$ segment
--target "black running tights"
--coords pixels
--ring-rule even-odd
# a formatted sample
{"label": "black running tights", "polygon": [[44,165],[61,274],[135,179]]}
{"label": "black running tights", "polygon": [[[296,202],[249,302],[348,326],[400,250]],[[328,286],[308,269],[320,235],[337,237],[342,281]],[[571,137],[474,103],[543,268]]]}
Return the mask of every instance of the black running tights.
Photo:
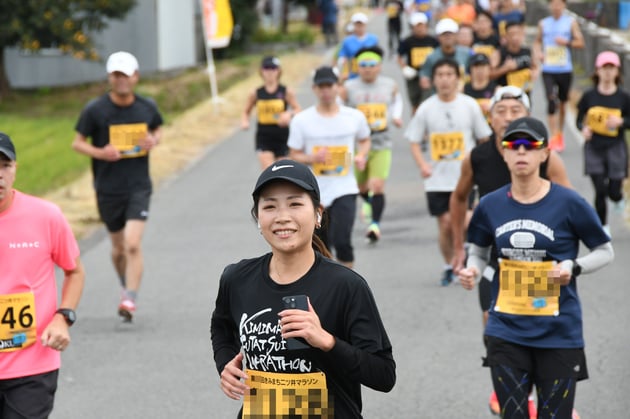
{"label": "black running tights", "polygon": [[608,197],[613,201],[617,202],[623,198],[622,187],[623,183],[623,179],[608,179],[604,174],[594,174],[590,175],[595,191],[595,201],[594,203],[596,211],[603,226],[607,224],[607,205],[606,201]]}

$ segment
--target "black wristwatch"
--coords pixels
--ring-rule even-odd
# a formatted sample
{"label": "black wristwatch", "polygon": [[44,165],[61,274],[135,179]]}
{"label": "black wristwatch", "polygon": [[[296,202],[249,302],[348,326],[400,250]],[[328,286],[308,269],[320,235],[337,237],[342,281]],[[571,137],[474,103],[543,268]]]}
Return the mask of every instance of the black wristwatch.
{"label": "black wristwatch", "polygon": [[56,311],[56,313],[61,314],[64,318],[68,326],[71,326],[75,323],[76,319],[76,314],[74,310],[66,308],[61,308]]}
{"label": "black wristwatch", "polygon": [[582,271],[582,267],[578,264],[576,260],[573,260],[572,275],[572,276],[576,277],[580,275]]}

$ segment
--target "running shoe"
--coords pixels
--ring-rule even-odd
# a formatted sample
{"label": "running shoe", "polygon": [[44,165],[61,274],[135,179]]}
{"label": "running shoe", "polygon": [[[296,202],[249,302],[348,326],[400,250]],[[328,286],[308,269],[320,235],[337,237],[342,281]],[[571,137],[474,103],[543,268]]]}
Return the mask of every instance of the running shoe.
{"label": "running shoe", "polygon": [[490,396],[489,401],[489,408],[492,414],[495,415],[500,415],[501,411],[498,399],[496,394],[497,393],[493,391]]}
{"label": "running shoe", "polygon": [[371,204],[367,202],[363,202],[361,210],[361,218],[363,222],[363,223],[368,224],[368,225],[372,223],[372,208]]}
{"label": "running shoe", "polygon": [[563,151],[565,147],[563,135],[562,132],[551,137],[549,143],[549,148],[558,152],[562,152]]}
{"label": "running shoe", "polygon": [[378,241],[380,238],[381,232],[380,234],[380,229],[377,223],[371,223],[368,228],[368,230],[366,236],[368,239],[370,243],[374,243]]}
{"label": "running shoe", "polygon": [[446,286],[450,285],[453,281],[454,277],[453,270],[452,268],[448,268],[443,271],[443,274],[441,280],[441,285],[445,287]]}
{"label": "running shoe", "polygon": [[124,322],[131,322],[136,309],[135,302],[127,298],[123,298],[120,303],[118,307],[118,314],[122,317]]}
{"label": "running shoe", "polygon": [[529,418],[532,419],[537,419],[537,407],[536,403],[534,399],[530,397],[528,400],[528,404]]}
{"label": "running shoe", "polygon": [[624,214],[626,205],[626,201],[624,197],[619,201],[612,201],[611,204],[613,212],[620,215]]}
{"label": "running shoe", "polygon": [[572,412],[572,419],[580,419],[580,417],[577,411],[575,410],[577,409],[573,409]]}

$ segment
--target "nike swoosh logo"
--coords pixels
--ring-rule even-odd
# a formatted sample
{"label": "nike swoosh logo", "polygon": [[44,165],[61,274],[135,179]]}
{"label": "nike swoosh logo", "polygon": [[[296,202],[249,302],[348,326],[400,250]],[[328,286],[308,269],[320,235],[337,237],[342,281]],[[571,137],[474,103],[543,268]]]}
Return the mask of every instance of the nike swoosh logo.
{"label": "nike swoosh logo", "polygon": [[286,168],[295,167],[292,165],[284,165],[278,166],[274,165],[271,169],[272,172],[274,172],[281,169]]}

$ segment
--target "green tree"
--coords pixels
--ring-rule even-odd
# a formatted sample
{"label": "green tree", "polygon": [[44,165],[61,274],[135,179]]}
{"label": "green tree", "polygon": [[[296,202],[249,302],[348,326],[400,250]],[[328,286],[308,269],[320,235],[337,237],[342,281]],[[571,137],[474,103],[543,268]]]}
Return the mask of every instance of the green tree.
{"label": "green tree", "polygon": [[16,46],[23,49],[36,52],[42,48],[57,48],[66,54],[72,54],[75,58],[95,60],[99,58],[94,47],[93,35],[107,27],[107,19],[122,19],[135,5],[137,0],[0,0],[0,98],[5,97],[10,88],[6,73],[4,59],[4,48]]}

